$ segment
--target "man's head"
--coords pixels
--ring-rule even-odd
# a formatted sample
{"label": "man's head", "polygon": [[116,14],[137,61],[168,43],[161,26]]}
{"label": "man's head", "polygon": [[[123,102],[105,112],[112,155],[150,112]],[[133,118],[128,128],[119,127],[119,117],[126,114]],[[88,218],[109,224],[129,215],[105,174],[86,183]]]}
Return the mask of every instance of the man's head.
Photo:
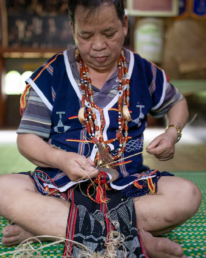
{"label": "man's head", "polygon": [[[124,14],[124,9],[123,0],[69,0],[69,8],[74,11],[70,11],[70,17],[74,40],[82,58],[87,65],[91,68],[98,70],[100,72],[113,70],[116,65],[116,63],[120,55],[121,50],[123,46],[125,37],[127,33],[128,25],[128,18]],[[117,7],[121,10],[121,12],[117,11]]]}
{"label": "man's head", "polygon": [[75,13],[77,6],[81,5],[85,10],[89,10],[89,14],[94,14],[94,12],[98,11],[100,7],[104,4],[114,5],[112,6],[114,6],[117,13],[117,15],[121,22],[123,23],[124,15],[125,15],[124,6],[124,1],[122,0],[68,0],[68,12],[70,20],[74,25],[75,21]]}

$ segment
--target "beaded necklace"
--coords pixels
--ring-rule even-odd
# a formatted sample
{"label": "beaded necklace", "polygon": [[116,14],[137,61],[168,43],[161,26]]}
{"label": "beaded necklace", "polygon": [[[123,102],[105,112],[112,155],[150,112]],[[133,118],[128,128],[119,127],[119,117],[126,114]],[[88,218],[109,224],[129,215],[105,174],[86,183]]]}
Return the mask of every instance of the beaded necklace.
{"label": "beaded necklace", "polygon": [[[128,141],[128,122],[132,120],[129,110],[130,90],[129,91],[130,80],[127,78],[128,74],[128,69],[126,63],[126,59],[124,55],[124,51],[122,50],[119,58],[118,59],[118,77],[119,81],[118,90],[118,117],[117,121],[118,125],[118,130],[115,138],[110,140],[104,141],[103,136],[103,131],[105,124],[105,120],[103,110],[96,106],[94,102],[93,95],[91,80],[89,76],[89,69],[80,56],[76,54],[79,57],[75,60],[79,61],[80,68],[81,88],[82,98],[81,102],[82,106],[79,111],[78,117],[81,123],[86,126],[89,135],[93,142],[98,145],[98,150],[95,161],[98,165],[102,165],[109,162],[118,160],[122,156],[125,151],[125,148]],[[116,156],[111,155],[109,151],[110,149],[107,144],[117,141],[119,141],[119,145]],[[101,117],[101,126],[98,126],[97,122],[97,118],[95,113],[95,109],[99,110]],[[106,153],[106,155],[102,155],[102,152]],[[101,148],[104,151],[100,151]]]}

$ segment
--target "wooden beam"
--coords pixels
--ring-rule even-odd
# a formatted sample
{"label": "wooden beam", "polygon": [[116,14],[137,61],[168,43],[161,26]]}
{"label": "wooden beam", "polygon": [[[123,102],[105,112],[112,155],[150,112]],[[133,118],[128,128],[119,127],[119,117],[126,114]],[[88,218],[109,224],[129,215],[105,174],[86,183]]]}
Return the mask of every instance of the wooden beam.
{"label": "wooden beam", "polygon": [[8,45],[8,30],[7,13],[6,4],[5,0],[1,0],[0,3],[0,15],[1,23],[0,23],[2,27],[3,28],[0,28],[2,31],[2,45],[3,47],[7,47]]}
{"label": "wooden beam", "polygon": [[38,48],[22,47],[15,48],[11,47],[0,47],[0,55],[1,55],[5,58],[49,58],[53,55],[57,53],[65,50],[65,48],[54,48],[48,49],[50,48],[42,49]]}

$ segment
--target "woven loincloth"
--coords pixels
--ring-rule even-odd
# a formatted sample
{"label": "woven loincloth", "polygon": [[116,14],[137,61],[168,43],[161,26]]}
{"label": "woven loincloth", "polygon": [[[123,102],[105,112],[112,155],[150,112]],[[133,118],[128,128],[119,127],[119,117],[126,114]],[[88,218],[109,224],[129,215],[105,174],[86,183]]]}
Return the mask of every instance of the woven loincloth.
{"label": "woven loincloth", "polygon": [[[68,190],[68,198],[71,202],[71,206],[68,218],[68,222],[66,236],[69,239],[82,244],[94,252],[104,255],[109,258],[109,254],[107,248],[107,237],[112,230],[124,235],[125,239],[123,243],[127,252],[127,257],[132,258],[148,257],[145,250],[138,233],[135,213],[133,199],[123,196],[121,192],[112,189],[110,190],[106,190],[105,185],[102,185],[103,194],[103,198],[107,198],[109,199],[108,203],[103,203],[99,204],[90,199],[87,195],[87,190],[90,183],[86,182],[79,186]],[[64,257],[80,257],[82,250],[80,247],[72,242],[69,241],[65,243]],[[121,258],[125,257],[123,248],[121,246],[116,253],[116,257]],[[91,188],[90,194],[94,193],[94,189]],[[95,199],[95,195],[91,197]]]}

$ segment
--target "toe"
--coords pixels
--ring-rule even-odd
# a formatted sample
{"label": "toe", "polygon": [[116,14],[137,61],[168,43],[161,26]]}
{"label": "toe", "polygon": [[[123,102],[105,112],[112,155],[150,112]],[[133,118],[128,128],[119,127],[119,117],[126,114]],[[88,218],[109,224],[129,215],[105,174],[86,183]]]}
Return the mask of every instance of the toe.
{"label": "toe", "polygon": [[14,225],[8,225],[8,226],[4,228],[2,232],[4,237],[8,237],[17,236],[19,233],[18,227],[17,227]]}
{"label": "toe", "polygon": [[15,245],[19,243],[19,236],[13,236],[11,237],[3,237],[2,240],[2,244],[5,246],[11,246]]}
{"label": "toe", "polygon": [[183,251],[181,246],[180,245],[173,242],[168,239],[160,239],[162,240],[157,243],[157,250],[165,253],[168,254],[168,257],[172,256],[177,257],[182,257],[183,255]]}

